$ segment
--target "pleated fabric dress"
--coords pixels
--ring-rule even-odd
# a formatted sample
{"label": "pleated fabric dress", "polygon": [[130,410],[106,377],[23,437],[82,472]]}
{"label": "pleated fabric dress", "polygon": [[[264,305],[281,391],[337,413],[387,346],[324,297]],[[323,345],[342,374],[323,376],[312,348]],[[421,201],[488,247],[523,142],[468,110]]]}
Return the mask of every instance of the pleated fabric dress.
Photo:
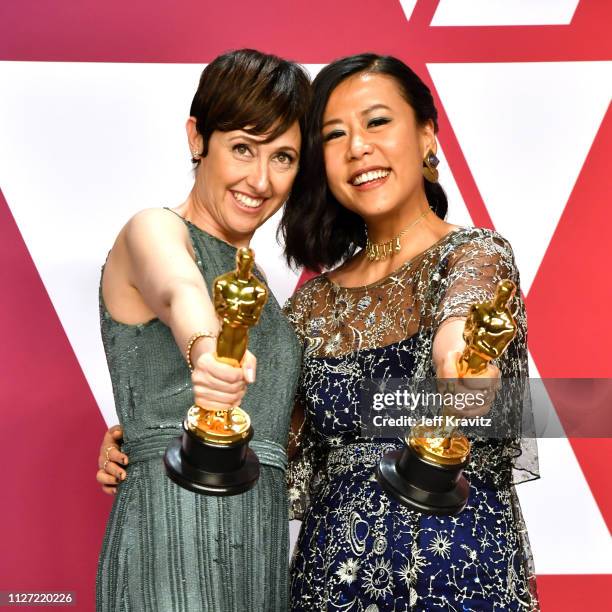
{"label": "pleated fabric dress", "polygon": [[[258,324],[250,331],[249,348],[258,358],[256,382],[250,385],[242,405],[251,417],[255,437],[250,444],[261,462],[261,477],[253,490],[233,497],[204,496],[184,490],[169,480],[164,471],[163,454],[168,443],[181,433],[181,423],[193,400],[188,367],[167,326],[158,319],[139,325],[126,325],[113,320],[100,298],[101,330],[113,386],[117,412],[124,431],[124,450],[130,457],[126,480],[120,484],[107,526],[97,572],[97,610],[122,612],[279,611],[288,610],[288,507],[285,479],[287,437],[300,363],[300,344],[271,293]],[[198,264],[210,290],[214,278],[235,268],[235,248],[186,222]]]}

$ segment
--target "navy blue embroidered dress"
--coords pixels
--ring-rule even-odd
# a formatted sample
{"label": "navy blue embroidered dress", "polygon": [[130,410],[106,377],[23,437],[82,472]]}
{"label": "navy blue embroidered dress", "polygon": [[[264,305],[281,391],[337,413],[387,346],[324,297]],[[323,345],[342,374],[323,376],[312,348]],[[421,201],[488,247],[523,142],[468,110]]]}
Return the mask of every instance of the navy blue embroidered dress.
{"label": "navy blue embroidered dress", "polygon": [[[362,438],[359,404],[361,380],[434,376],[431,354],[435,330],[448,318],[466,316],[471,303],[491,299],[499,279],[510,278],[519,283],[510,245],[499,235],[483,229],[460,229],[450,234],[382,280],[364,287],[341,288],[324,275],[310,281],[293,297],[286,310],[304,346],[304,359],[298,398],[306,414],[299,440],[299,457],[289,468],[289,494],[295,517],[304,520],[291,569],[292,610],[360,612],[420,610],[538,610],[531,553],[513,484],[536,476],[536,453],[519,440],[475,442],[467,475],[472,487],[467,508],[456,517],[427,516],[408,510],[386,496],[374,478],[375,467],[383,453],[402,444]],[[513,305],[519,329],[517,336],[497,364],[504,377],[527,376],[526,323],[523,302],[518,294]]]}

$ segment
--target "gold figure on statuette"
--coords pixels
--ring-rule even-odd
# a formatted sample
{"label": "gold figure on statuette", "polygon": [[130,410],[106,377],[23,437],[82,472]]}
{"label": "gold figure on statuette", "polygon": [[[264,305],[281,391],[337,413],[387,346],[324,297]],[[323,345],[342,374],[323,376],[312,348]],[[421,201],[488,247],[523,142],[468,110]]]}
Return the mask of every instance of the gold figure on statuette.
{"label": "gold figure on statuette", "polygon": [[[218,337],[215,357],[219,360],[239,368],[247,349],[249,328],[257,324],[268,297],[268,291],[265,285],[253,275],[254,253],[250,248],[239,248],[236,254],[236,270],[217,277],[213,284],[213,302],[217,313],[221,321],[221,329]],[[219,443],[230,443],[247,437],[250,426],[250,419],[247,413],[238,406],[224,411],[193,405],[189,411],[187,417],[187,428],[204,440]]]}
{"label": "gold figure on statuette", "polygon": [[[494,299],[489,302],[473,304],[467,317],[463,334],[466,346],[457,363],[458,378],[480,375],[484,371],[491,360],[499,358],[516,334],[517,327],[509,307],[516,290],[515,284],[510,279],[499,281]],[[449,465],[462,463],[470,453],[470,442],[465,436],[456,434],[455,429],[443,426],[439,428],[418,428],[405,440],[418,455],[435,463]],[[445,410],[442,415],[443,422],[450,413]],[[448,388],[454,383],[448,383],[446,392],[453,390]]]}

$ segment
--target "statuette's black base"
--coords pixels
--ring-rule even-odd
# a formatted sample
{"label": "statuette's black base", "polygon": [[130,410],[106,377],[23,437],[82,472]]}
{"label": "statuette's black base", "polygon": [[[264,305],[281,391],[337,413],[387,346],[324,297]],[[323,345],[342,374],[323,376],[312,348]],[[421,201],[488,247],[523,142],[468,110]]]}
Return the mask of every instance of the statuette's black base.
{"label": "statuette's black base", "polygon": [[403,505],[426,514],[445,515],[455,515],[463,510],[467,502],[469,494],[469,485],[462,472],[468,463],[469,457],[459,464],[453,465],[436,464],[421,457],[408,445],[402,449],[388,453],[380,460],[376,473],[377,480],[387,493]]}
{"label": "statuette's black base", "polygon": [[254,434],[251,427],[246,438],[230,444],[222,444],[205,441],[189,430],[184,423],[182,436],[176,438],[168,445],[164,457],[166,472],[170,479],[180,486],[188,490],[205,495],[228,496],[244,493],[256,485],[260,472],[260,466],[258,458],[248,446],[248,442]]}

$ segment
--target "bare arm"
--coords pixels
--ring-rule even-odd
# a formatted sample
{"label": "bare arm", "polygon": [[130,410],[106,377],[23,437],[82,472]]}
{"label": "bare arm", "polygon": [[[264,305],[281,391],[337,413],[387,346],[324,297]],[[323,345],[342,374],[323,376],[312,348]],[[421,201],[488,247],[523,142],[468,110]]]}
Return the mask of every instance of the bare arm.
{"label": "bare arm", "polygon": [[[138,297],[136,311],[152,313],[169,327],[178,346],[185,357],[188,341],[195,332],[202,331],[218,332],[219,322],[202,275],[196,264],[186,227],[177,217],[168,211],[153,209],[136,214],[121,231],[107,261],[104,274],[105,300],[108,306],[106,287],[118,301]],[[191,357],[194,368],[192,379],[195,404],[221,409],[226,409],[239,404],[246,390],[246,383],[255,381],[256,359],[248,350],[241,369],[217,361],[214,357],[216,342],[213,338],[200,338],[192,348]],[[97,479],[105,493],[115,494],[119,483],[126,479],[128,457],[118,449],[124,432],[117,424],[105,433],[99,453]]]}
{"label": "bare arm", "polygon": [[[168,211],[160,209],[151,209],[140,212],[131,219],[120,234],[109,259],[108,274],[122,265],[126,281],[138,294],[140,298],[153,313],[170,328],[178,347],[185,356],[188,341],[195,332],[202,331],[218,332],[219,322],[203,277],[195,262],[187,228],[177,216]],[[201,338],[194,344],[190,356],[195,367],[192,378],[195,402],[222,409],[238,405],[246,390],[245,380],[251,382],[254,378],[255,360],[250,354],[245,361],[243,369],[232,367],[214,360],[215,340],[210,338]]]}
{"label": "bare arm", "polygon": [[202,275],[195,262],[186,226],[175,215],[164,210],[154,209],[143,211],[131,219],[122,232],[125,246],[125,259],[128,282],[135,288],[149,308],[171,329],[178,346],[184,350],[191,335],[198,330],[218,331],[218,320]]}

